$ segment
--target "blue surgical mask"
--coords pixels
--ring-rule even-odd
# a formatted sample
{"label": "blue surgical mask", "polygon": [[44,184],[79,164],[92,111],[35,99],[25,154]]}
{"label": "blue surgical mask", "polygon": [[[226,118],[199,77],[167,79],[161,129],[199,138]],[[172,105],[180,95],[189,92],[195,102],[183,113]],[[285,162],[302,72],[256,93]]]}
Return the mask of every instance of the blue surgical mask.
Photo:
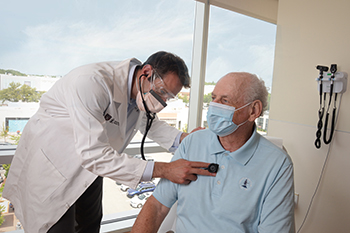
{"label": "blue surgical mask", "polygon": [[238,125],[237,125],[232,121],[233,117],[235,111],[239,110],[251,104],[251,102],[237,109],[235,107],[214,102],[210,102],[209,107],[207,114],[207,119],[208,125],[210,130],[219,136],[223,137],[233,133],[233,132],[237,130],[237,128],[246,123],[248,120]]}

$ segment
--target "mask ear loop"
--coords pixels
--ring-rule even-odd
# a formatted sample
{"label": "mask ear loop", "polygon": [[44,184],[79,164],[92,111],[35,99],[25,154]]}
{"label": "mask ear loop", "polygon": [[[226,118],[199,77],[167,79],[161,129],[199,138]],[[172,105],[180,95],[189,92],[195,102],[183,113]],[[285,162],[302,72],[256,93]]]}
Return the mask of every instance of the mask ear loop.
{"label": "mask ear loop", "polygon": [[146,137],[156,115],[155,113],[150,112],[144,99],[142,92],[141,77],[147,75],[143,74],[139,77],[139,89],[144,107],[146,111],[147,121],[144,135],[143,136],[140,149],[141,153],[141,156],[143,160],[146,160],[144,153],[144,145]]}

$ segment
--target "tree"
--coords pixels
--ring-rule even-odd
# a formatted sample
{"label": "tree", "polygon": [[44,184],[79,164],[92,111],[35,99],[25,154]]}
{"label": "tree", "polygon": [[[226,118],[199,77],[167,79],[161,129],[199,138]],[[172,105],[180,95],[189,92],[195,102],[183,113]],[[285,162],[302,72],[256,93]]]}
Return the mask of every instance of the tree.
{"label": "tree", "polygon": [[209,93],[205,95],[204,95],[203,99],[203,103],[205,103],[209,104],[212,100],[212,95],[213,94]]}
{"label": "tree", "polygon": [[15,76],[26,76],[26,74],[24,74],[18,71],[9,69],[9,70],[0,69],[0,74],[11,74]]}
{"label": "tree", "polygon": [[[5,211],[5,207],[4,206],[0,206],[0,226],[2,225],[4,221],[4,217],[3,212]],[[2,195],[4,187],[4,182],[1,183],[0,192],[0,197],[2,200]]]}
{"label": "tree", "polygon": [[22,85],[19,83],[11,82],[9,85],[9,87],[0,91],[0,100],[3,100],[3,103],[6,100],[13,102],[18,102],[20,99],[20,92],[19,87]]}
{"label": "tree", "polygon": [[2,165],[6,172],[5,172],[4,176],[7,178],[11,164],[4,164]]}
{"label": "tree", "polygon": [[[209,104],[212,100],[211,93],[209,93],[203,96],[203,103],[207,103]],[[184,103],[189,103],[189,99],[187,95],[183,95],[185,96],[178,96],[179,99],[182,99]]]}
{"label": "tree", "polygon": [[5,142],[6,142],[6,139],[9,135],[9,126],[5,126],[5,123],[3,122],[2,128],[0,132],[0,136],[3,137]]}
{"label": "tree", "polygon": [[178,98],[183,100],[184,103],[189,103],[189,100],[188,95],[186,95],[180,96],[179,94]]}
{"label": "tree", "polygon": [[12,144],[18,145],[21,135],[22,134],[19,134],[15,135],[11,135],[10,138],[14,143]]}
{"label": "tree", "polygon": [[268,98],[267,102],[268,102],[267,109],[269,112],[270,107],[270,103],[271,95],[272,94],[268,93]]}
{"label": "tree", "polygon": [[1,206],[0,209],[0,227],[2,225],[4,221],[4,217],[3,212],[5,211],[5,207],[3,206]]}
{"label": "tree", "polygon": [[187,133],[188,129],[188,125],[186,123],[182,129],[183,132]]}
{"label": "tree", "polygon": [[31,88],[30,86],[26,85],[22,85],[20,89],[21,100],[24,102],[37,102],[39,101],[41,96],[44,93],[42,92],[38,92],[37,93],[36,88]]}
{"label": "tree", "polygon": [[21,87],[21,83],[10,82],[9,87],[0,91],[0,101],[1,99],[3,104],[6,100],[12,102],[17,102],[21,101],[26,102],[37,102],[40,100],[41,96],[44,92],[38,92],[37,93],[36,88],[32,88],[24,83]]}

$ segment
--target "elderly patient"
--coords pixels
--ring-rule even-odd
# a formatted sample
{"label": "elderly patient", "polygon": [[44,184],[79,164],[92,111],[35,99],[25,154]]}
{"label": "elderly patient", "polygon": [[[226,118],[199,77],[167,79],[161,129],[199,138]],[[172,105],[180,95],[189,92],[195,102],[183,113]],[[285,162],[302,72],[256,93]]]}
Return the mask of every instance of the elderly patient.
{"label": "elderly patient", "polygon": [[207,117],[209,129],[201,130],[186,137],[174,155],[173,160],[183,159],[220,164],[216,177],[202,176],[188,185],[175,184],[165,179],[161,180],[152,196],[148,200],[139,215],[131,232],[156,232],[173,204],[178,200],[176,228],[176,232],[181,233],[207,232],[278,233],[284,233],[295,232],[294,225],[294,198],[293,165],[291,159],[285,151],[280,149],[256,132],[255,119],[262,114],[267,105],[267,91],[263,81],[251,73],[228,73],[219,80],[212,94],[212,101],[209,106]]}

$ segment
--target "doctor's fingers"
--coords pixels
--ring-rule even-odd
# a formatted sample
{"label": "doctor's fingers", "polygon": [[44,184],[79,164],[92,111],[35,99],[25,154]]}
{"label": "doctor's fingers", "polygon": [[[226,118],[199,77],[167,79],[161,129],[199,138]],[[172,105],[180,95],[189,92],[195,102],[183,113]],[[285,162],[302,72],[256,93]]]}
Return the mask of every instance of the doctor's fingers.
{"label": "doctor's fingers", "polygon": [[189,161],[189,166],[191,166],[193,168],[206,168],[211,164],[209,163],[203,162]]}
{"label": "doctor's fingers", "polygon": [[211,173],[208,171],[203,169],[197,168],[193,168],[189,171],[191,172],[187,174],[183,183],[181,184],[188,184],[192,182],[190,181],[196,181],[198,177],[196,176],[199,175],[212,176],[216,176],[216,173]]}
{"label": "doctor's fingers", "polygon": [[180,167],[183,173],[184,171],[185,177],[183,178],[194,181],[198,178],[197,177],[193,175],[199,174],[197,175],[212,176],[216,176],[216,173],[211,173],[203,168],[207,168],[210,164],[211,163],[193,161],[183,160],[185,159],[180,159],[175,161],[174,162],[173,160],[172,165],[176,165],[175,164]]}
{"label": "doctor's fingers", "polygon": [[[191,161],[190,164],[191,168],[190,172],[194,174],[209,176],[216,176],[216,173],[210,173],[207,168],[210,164],[211,163],[201,162],[197,162]],[[204,168],[206,169],[203,169]]]}
{"label": "doctor's fingers", "polygon": [[192,174],[194,174],[206,176],[214,176],[215,178],[216,174],[217,173],[212,173],[207,170],[206,170],[199,168],[192,168],[191,171]]}

